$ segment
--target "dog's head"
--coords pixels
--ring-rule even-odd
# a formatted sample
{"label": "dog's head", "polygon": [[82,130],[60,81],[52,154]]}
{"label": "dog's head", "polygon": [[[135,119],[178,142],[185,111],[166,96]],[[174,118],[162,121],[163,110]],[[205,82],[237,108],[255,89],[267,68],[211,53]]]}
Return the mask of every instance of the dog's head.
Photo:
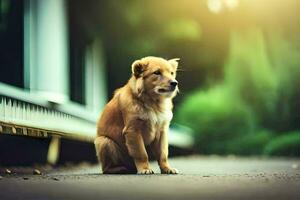
{"label": "dog's head", "polygon": [[132,65],[132,73],[136,80],[136,87],[139,93],[143,92],[151,95],[155,95],[163,97],[172,98],[177,94],[178,90],[178,83],[176,79],[176,73],[178,65],[178,58],[167,60],[157,57],[146,57],[135,61]]}

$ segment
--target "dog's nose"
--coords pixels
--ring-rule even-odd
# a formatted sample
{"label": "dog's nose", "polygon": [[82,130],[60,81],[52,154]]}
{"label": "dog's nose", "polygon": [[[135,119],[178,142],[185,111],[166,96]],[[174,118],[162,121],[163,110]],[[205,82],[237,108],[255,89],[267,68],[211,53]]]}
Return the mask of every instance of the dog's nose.
{"label": "dog's nose", "polygon": [[172,87],[176,87],[178,84],[179,83],[175,80],[174,80],[170,82],[170,84]]}

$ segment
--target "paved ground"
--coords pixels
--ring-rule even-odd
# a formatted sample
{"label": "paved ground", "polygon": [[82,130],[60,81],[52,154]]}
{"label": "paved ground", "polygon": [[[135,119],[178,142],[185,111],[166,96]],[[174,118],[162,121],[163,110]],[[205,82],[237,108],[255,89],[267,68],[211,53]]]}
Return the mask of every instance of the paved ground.
{"label": "paved ground", "polygon": [[[193,156],[189,157],[171,159],[171,164],[180,170],[182,174],[176,175],[162,175],[158,174],[150,175],[105,175],[99,174],[99,167],[86,164],[75,167],[71,167],[55,169],[42,167],[44,175],[31,175],[33,168],[12,168],[12,175],[3,174],[3,168],[0,180],[0,199],[56,199],[139,199],[236,199],[300,199],[300,159],[276,159],[221,157],[206,157]],[[159,172],[156,166],[155,171]],[[156,163],[152,163],[153,168]]]}

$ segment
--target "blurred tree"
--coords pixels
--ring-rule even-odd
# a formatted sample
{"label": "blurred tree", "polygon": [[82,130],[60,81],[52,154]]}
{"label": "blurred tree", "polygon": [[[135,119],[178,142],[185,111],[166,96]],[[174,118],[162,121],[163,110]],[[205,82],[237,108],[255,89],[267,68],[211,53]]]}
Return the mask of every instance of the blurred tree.
{"label": "blurred tree", "polygon": [[194,130],[196,149],[202,153],[209,153],[226,154],[230,149],[228,146],[234,138],[238,138],[244,135],[248,135],[254,132],[255,128],[255,122],[251,112],[248,108],[239,101],[237,101],[236,97],[224,86],[217,86],[212,88],[207,91],[200,91],[193,93],[187,97],[183,103],[179,106],[177,114],[175,117],[175,121],[190,127]]}
{"label": "blurred tree", "polygon": [[233,94],[237,94],[238,98],[236,101],[242,101],[247,105],[256,113],[256,117],[261,125],[267,128],[272,127],[274,121],[275,107],[277,95],[277,87],[276,76],[274,76],[274,71],[271,65],[267,52],[265,41],[261,29],[250,29],[244,30],[237,32],[232,32],[228,61],[225,67],[225,84],[231,89]]}
{"label": "blurred tree", "polygon": [[[283,7],[277,6],[281,3],[277,0],[257,4],[253,1],[241,1],[240,9],[234,12],[221,14],[223,4],[220,4],[220,10],[214,10],[214,13],[227,16],[235,20],[228,24],[231,30],[229,42],[228,56],[224,68],[224,81],[218,84],[218,89],[213,85],[204,92],[192,93],[181,103],[177,113],[177,122],[186,124],[194,129],[197,149],[204,153],[216,153],[261,154],[265,146],[274,136],[273,132],[284,134],[288,131],[299,129],[300,123],[300,93],[298,88],[300,74],[299,27],[295,25],[299,22],[300,16],[294,6],[299,5],[299,1],[289,0]],[[295,149],[300,148],[298,140],[299,132],[284,136],[283,144],[275,137],[274,142],[269,143],[266,152],[276,152],[269,155],[290,155],[286,152],[295,152]],[[250,115],[242,115],[235,110],[243,109]],[[287,15],[277,14],[275,10],[289,14]],[[224,107],[229,115],[223,115]],[[221,100],[222,104],[215,104]],[[297,151],[291,155],[298,155]],[[224,129],[224,124],[229,126]],[[290,19],[296,19],[292,23]],[[268,7],[272,3],[273,7]],[[267,129],[272,131],[263,131]]]}

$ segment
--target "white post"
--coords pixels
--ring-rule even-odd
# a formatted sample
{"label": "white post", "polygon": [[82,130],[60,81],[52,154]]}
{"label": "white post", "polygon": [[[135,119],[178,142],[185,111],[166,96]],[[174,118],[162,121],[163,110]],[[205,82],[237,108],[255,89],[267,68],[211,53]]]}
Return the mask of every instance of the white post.
{"label": "white post", "polygon": [[32,91],[42,94],[47,100],[58,103],[62,103],[68,100],[69,98],[68,53],[68,27],[66,15],[66,4],[65,0],[27,0],[25,8],[25,51],[25,85]]}
{"label": "white post", "polygon": [[85,90],[86,104],[88,108],[94,110],[92,111],[98,114],[101,111],[105,104],[107,99],[106,88],[105,70],[103,53],[101,40],[96,38],[92,43],[92,44],[87,47],[85,57]]}

